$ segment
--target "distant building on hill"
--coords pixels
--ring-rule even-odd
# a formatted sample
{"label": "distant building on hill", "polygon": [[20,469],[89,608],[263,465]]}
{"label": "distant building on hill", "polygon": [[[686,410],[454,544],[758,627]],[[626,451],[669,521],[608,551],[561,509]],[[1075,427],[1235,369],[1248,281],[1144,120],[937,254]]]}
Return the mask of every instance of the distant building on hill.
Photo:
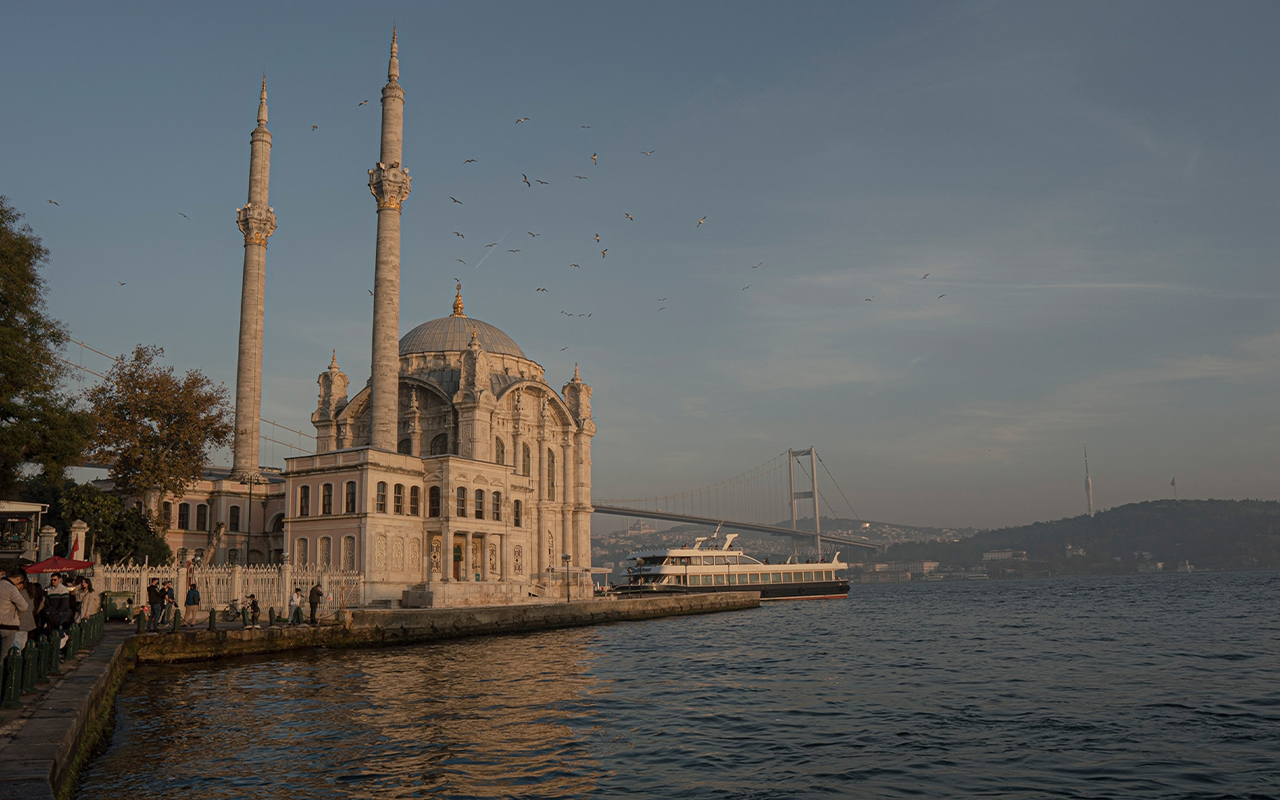
{"label": "distant building on hill", "polygon": [[983,562],[1020,561],[1027,561],[1027,551],[1009,549],[985,551],[982,558]]}

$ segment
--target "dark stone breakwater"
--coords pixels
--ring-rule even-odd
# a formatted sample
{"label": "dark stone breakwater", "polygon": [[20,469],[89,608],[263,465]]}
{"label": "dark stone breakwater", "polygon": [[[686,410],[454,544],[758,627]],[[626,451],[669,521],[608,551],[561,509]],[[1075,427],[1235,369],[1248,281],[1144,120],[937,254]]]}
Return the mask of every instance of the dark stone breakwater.
{"label": "dark stone breakwater", "polygon": [[109,628],[107,636],[77,669],[53,689],[8,743],[0,743],[0,800],[70,797],[80,772],[112,728],[114,696],[130,670],[137,664],[197,661],[320,647],[345,648],[389,646],[497,634],[513,634],[608,623],[757,608],[760,604],[758,592],[737,592],[620,600],[598,600],[556,604],[438,609],[354,609],[343,612],[340,625],[178,631],[174,633],[134,635],[121,628]]}

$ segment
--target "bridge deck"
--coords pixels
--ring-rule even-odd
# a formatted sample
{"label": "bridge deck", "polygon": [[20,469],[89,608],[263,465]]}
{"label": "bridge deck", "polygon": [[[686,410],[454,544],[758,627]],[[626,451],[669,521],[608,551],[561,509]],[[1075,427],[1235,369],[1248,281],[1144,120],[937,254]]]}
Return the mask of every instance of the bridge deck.
{"label": "bridge deck", "polygon": [[[762,524],[688,515],[662,511],[646,510],[604,505],[593,505],[594,512],[607,515],[636,517],[714,526],[721,525],[725,528],[758,532],[808,539],[815,536],[815,532],[797,530]],[[863,548],[873,551],[878,551],[879,547],[873,543],[845,537],[825,534],[820,534],[823,540],[831,543]]]}

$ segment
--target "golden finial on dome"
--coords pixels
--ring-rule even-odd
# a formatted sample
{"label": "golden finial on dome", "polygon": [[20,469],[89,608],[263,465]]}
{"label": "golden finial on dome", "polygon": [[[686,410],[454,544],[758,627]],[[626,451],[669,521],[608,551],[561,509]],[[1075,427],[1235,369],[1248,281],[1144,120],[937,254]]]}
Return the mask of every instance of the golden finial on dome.
{"label": "golden finial on dome", "polygon": [[457,283],[457,293],[453,305],[453,311],[452,316],[457,317],[463,317],[467,316],[463,313],[464,305],[461,296],[461,283]]}

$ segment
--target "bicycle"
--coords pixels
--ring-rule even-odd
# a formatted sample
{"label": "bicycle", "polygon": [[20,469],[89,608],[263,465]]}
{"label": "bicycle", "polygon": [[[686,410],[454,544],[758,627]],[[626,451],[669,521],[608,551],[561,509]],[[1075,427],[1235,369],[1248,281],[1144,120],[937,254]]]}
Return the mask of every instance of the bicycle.
{"label": "bicycle", "polygon": [[233,598],[228,604],[219,611],[219,618],[223,621],[239,621],[242,617],[242,612],[238,599]]}

